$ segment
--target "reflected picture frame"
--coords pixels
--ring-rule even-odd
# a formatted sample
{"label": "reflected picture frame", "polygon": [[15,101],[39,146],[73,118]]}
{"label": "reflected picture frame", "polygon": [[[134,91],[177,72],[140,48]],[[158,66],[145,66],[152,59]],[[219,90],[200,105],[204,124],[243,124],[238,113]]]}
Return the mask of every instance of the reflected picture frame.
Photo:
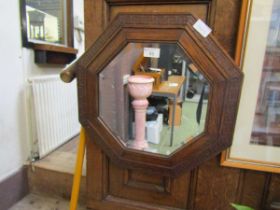
{"label": "reflected picture frame", "polygon": [[[244,74],[243,88],[242,90],[236,125],[234,133],[232,146],[221,154],[221,165],[223,166],[262,171],[267,172],[280,173],[280,146],[252,144],[251,139],[251,135],[255,113],[251,114],[248,114],[252,108],[255,112],[257,99],[259,90],[259,86],[261,79],[261,72],[255,73],[254,69],[262,69],[263,59],[259,62],[255,62],[260,55],[256,55],[262,51],[263,55],[266,50],[266,45],[261,48],[259,39],[253,37],[253,32],[264,31],[262,27],[266,27],[268,32],[272,10],[273,0],[266,2],[268,6],[264,7],[263,12],[265,18],[265,24],[256,24],[257,21],[261,22],[261,20],[256,20],[257,15],[255,14],[260,3],[260,0],[243,0],[242,4],[236,48],[235,61],[241,68]],[[256,90],[255,94],[251,94],[250,90]],[[262,38],[266,42],[268,38]],[[258,38],[262,35],[258,33]],[[247,79],[251,76],[251,80]],[[249,65],[253,63],[255,65]]]}
{"label": "reflected picture frame", "polygon": [[45,41],[39,42],[37,42],[28,38],[28,26],[26,14],[26,10],[27,0],[19,0],[20,2],[20,10],[21,26],[22,46],[28,48],[34,48],[34,46],[39,44],[45,45],[49,45],[67,47],[72,47],[74,46],[73,29],[73,4],[72,0],[65,0],[65,8],[63,16],[65,17],[65,33],[65,43],[61,44],[57,44],[52,42]]}

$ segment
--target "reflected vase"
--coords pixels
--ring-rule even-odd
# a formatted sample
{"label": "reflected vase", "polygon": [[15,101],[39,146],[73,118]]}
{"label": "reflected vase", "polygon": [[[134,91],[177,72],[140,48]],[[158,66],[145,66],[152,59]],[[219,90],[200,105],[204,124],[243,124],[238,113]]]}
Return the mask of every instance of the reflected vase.
{"label": "reflected vase", "polygon": [[151,95],[153,87],[154,78],[148,76],[142,75],[133,75],[128,78],[128,89],[129,93],[133,98],[132,105],[134,110],[135,116],[135,138],[132,144],[132,148],[136,149],[141,150],[148,148],[148,144],[146,139],[145,138],[146,113],[147,108],[149,103],[148,102],[147,98]]}

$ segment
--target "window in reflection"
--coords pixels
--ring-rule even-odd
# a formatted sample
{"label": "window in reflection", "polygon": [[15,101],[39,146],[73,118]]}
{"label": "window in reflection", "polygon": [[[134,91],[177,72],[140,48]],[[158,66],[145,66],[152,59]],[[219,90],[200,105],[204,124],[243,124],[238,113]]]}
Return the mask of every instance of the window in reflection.
{"label": "window in reflection", "polygon": [[27,33],[29,41],[37,41],[48,42],[67,45],[66,44],[66,0],[26,0],[25,10],[26,10]]}
{"label": "window in reflection", "polygon": [[[209,90],[210,90],[209,84],[201,71],[183,51],[175,44],[145,43],[129,43],[99,74],[99,112],[101,118],[109,128],[127,147],[131,148],[159,154],[168,155],[172,153],[189,142],[204,131],[207,111]],[[147,141],[143,143],[136,142],[141,138]],[[147,96],[147,106],[145,102]],[[143,124],[143,114],[145,119]]]}

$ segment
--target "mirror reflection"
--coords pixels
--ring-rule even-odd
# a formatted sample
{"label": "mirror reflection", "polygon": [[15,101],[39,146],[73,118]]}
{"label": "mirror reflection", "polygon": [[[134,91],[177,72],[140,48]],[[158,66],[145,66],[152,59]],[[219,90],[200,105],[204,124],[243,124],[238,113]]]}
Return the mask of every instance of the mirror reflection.
{"label": "mirror reflection", "polygon": [[66,44],[66,31],[67,31],[65,22],[66,22],[66,0],[53,0],[49,1],[43,0],[26,0],[25,8],[26,14],[27,33],[29,41],[42,42],[48,42],[60,44]]}
{"label": "mirror reflection", "polygon": [[176,44],[156,43],[129,43],[99,74],[99,114],[101,118],[115,136],[119,138],[123,144],[130,148],[165,155],[169,155],[181,147],[187,144],[204,131],[207,112],[208,100],[210,85],[200,70],[184,52]]}

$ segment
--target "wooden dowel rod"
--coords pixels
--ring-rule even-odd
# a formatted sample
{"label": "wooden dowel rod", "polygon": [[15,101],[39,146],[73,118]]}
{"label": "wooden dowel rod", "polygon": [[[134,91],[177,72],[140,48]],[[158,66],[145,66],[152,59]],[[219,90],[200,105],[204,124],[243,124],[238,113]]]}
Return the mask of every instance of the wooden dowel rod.
{"label": "wooden dowel rod", "polygon": [[76,75],[76,69],[77,65],[76,60],[73,62],[65,68],[63,70],[60,74],[60,76],[61,80],[65,82],[65,83],[69,83],[73,81],[75,79]]}

